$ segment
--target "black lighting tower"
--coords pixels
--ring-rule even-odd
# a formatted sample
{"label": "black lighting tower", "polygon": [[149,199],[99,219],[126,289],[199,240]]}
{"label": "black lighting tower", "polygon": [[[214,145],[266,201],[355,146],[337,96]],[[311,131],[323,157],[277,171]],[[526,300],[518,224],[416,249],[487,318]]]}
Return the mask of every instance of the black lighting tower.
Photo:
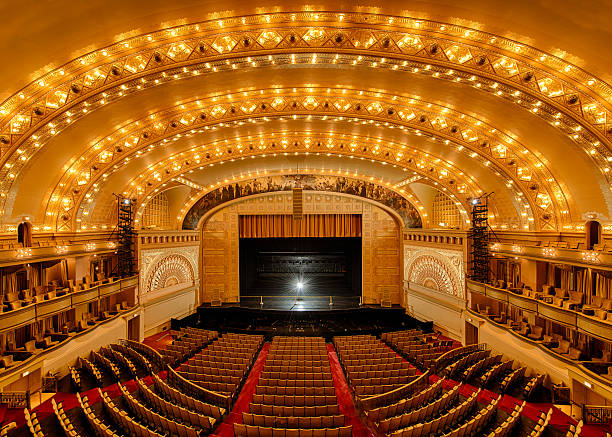
{"label": "black lighting tower", "polygon": [[117,225],[118,239],[118,247],[117,251],[118,257],[117,272],[120,277],[132,276],[134,273],[134,264],[135,256],[133,235],[135,235],[133,223],[133,200],[116,194],[117,200],[117,213],[118,221]]}
{"label": "black lighting tower", "polygon": [[492,193],[472,199],[472,226],[468,233],[471,245],[471,265],[469,271],[469,276],[472,280],[484,283],[488,283],[489,279],[489,260],[490,256],[489,251],[489,236],[488,213],[488,198]]}

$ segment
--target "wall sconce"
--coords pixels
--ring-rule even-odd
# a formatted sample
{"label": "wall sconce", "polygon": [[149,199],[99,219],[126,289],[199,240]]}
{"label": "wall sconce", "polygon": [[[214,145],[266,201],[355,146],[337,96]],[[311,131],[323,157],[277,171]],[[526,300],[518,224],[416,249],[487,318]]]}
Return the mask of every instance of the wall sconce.
{"label": "wall sconce", "polygon": [[584,261],[590,263],[599,263],[600,261],[598,252],[589,250],[590,251],[585,251],[581,253],[582,259]]}
{"label": "wall sconce", "polygon": [[110,249],[114,249],[118,246],[117,245],[115,242],[111,241],[110,241],[107,243],[107,247]]}
{"label": "wall sconce", "polygon": [[543,248],[542,249],[542,254],[547,257],[555,257],[557,256],[557,252],[555,248],[549,247],[545,247]]}
{"label": "wall sconce", "polygon": [[64,246],[56,246],[56,253],[59,254],[63,254],[67,253],[68,250],[68,246],[62,245]]}
{"label": "wall sconce", "polygon": [[96,249],[96,244],[94,243],[86,243],[85,246],[85,250],[88,251],[92,251]]}
{"label": "wall sconce", "polygon": [[512,247],[512,251],[515,253],[521,253],[523,249],[522,247],[517,245],[513,245]]}
{"label": "wall sconce", "polygon": [[31,248],[17,248],[16,251],[16,257],[19,258],[31,257],[32,255],[32,253]]}

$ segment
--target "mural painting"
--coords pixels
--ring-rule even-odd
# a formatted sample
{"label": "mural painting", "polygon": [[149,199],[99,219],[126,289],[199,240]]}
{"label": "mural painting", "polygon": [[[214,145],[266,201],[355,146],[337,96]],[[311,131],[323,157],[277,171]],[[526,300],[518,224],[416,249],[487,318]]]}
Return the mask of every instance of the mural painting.
{"label": "mural painting", "polygon": [[422,227],[421,217],[415,207],[403,197],[394,191],[373,183],[351,178],[319,175],[283,175],[263,177],[224,186],[216,189],[206,194],[194,204],[186,215],[181,228],[189,231],[196,229],[200,218],[209,211],[222,203],[250,195],[278,191],[290,191],[296,187],[300,187],[307,191],[323,191],[343,193],[358,196],[376,201],[396,211],[402,219],[406,228],[418,228]]}

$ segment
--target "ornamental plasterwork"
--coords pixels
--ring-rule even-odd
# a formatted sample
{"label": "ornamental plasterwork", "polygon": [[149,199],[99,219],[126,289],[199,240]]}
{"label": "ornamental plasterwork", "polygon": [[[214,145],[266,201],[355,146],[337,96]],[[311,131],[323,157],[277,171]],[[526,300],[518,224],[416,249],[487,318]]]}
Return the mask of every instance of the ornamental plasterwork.
{"label": "ornamental plasterwork", "polygon": [[323,61],[348,65],[364,64],[376,68],[396,69],[407,73],[431,76],[439,80],[456,81],[497,95],[551,122],[585,149],[602,171],[607,170],[607,150],[612,132],[606,100],[611,96],[610,87],[587,72],[557,57],[505,38],[456,25],[409,18],[360,13],[297,12],[233,17],[176,27],[130,38],[78,58],[38,79],[5,101],[0,108],[4,123],[0,128],[2,165],[0,170],[1,190],[7,193],[21,167],[47,140],[84,114],[139,90],[201,74],[221,72],[226,69],[251,68],[273,65],[313,63],[313,51]]}
{"label": "ornamental plasterwork", "polygon": [[[536,228],[555,230],[557,221],[566,222],[569,218],[567,200],[547,167],[533,154],[526,155],[524,146],[486,123],[455,111],[411,99],[370,92],[363,94],[353,91],[337,96],[318,89],[306,88],[297,91],[274,89],[245,100],[241,93],[228,97],[228,101],[198,100],[179,105],[185,110],[155,114],[155,121],[148,119],[138,120],[109,134],[85,152],[66,173],[50,197],[47,219],[61,229],[71,224],[70,216],[77,206],[79,220],[84,219],[83,211],[92,207],[101,184],[119,168],[122,162],[146,157],[147,153],[164,146],[170,140],[204,133],[208,129],[229,128],[250,122],[263,122],[273,117],[282,118],[298,113],[301,118],[310,117],[342,119],[346,123],[365,123],[372,119],[378,125],[427,136],[454,148],[494,172],[517,198],[515,209],[525,202],[517,200],[522,196],[530,203],[526,216],[534,218]],[[199,167],[251,155],[263,155],[273,153],[312,153],[349,154],[407,168],[457,194],[466,193],[460,201],[483,192],[476,182],[452,164],[431,156],[423,163],[423,152],[398,144],[358,138],[350,141],[338,137],[292,136],[283,143],[269,134],[267,139],[252,140],[231,138],[231,143],[212,143],[169,158],[157,164],[127,185],[131,197],[146,196],[156,186],[182,173]],[[440,160],[446,166],[436,165]]]}
{"label": "ornamental plasterwork", "polygon": [[404,244],[404,280],[410,282],[464,299],[465,298],[464,263],[462,251],[431,248],[426,248],[419,246],[413,246]]}
{"label": "ornamental plasterwork", "polygon": [[382,204],[394,210],[402,218],[405,228],[422,228],[421,216],[415,206],[398,193],[378,184],[348,177],[340,177],[321,175],[288,174],[277,176],[265,176],[224,186],[208,193],[197,201],[186,214],[182,224],[182,229],[191,230],[196,229],[201,218],[212,209],[226,202],[243,197],[269,192],[290,191],[297,186],[302,187],[304,191],[317,192],[337,192],[369,199]]}
{"label": "ornamental plasterwork", "polygon": [[[140,271],[140,282],[145,285],[142,292],[147,293],[163,286],[159,281],[164,280],[173,275],[186,280],[186,282],[196,282],[198,269],[198,246],[187,246],[162,249],[141,250],[139,256],[141,260]],[[163,271],[168,268],[168,272]]]}

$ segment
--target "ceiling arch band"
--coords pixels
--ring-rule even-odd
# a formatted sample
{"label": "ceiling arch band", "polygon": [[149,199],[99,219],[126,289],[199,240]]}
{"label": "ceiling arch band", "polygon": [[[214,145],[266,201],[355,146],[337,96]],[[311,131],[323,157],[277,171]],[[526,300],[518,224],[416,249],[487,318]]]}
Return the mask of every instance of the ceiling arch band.
{"label": "ceiling arch band", "polygon": [[[609,86],[586,72],[553,56],[540,52],[533,48],[475,30],[423,20],[367,14],[304,13],[294,14],[272,14],[242,18],[237,17],[160,31],[159,36],[145,35],[124,41],[75,61],[38,80],[3,103],[0,112],[6,121],[0,131],[3,167],[0,171],[4,186],[0,188],[0,202],[5,200],[18,170],[36,150],[44,146],[45,137],[56,135],[64,128],[92,110],[145,87],[208,72],[212,73],[239,67],[317,63],[317,56],[339,64],[367,65],[376,68],[395,69],[465,83],[499,95],[556,125],[583,147],[605,176],[609,178],[608,151],[610,132],[608,111],[610,95]],[[544,193],[559,203],[562,192]],[[567,206],[560,205],[559,212],[568,211]],[[232,32],[234,25],[242,28]]]}
{"label": "ceiling arch band", "polygon": [[[419,135],[427,135],[448,145],[452,143],[459,151],[482,161],[482,165],[491,167],[510,186],[520,187],[518,196],[528,193],[533,197],[533,205],[539,205],[546,222],[555,223],[557,213],[566,216],[558,221],[567,222],[568,208],[562,191],[545,165],[518,141],[470,116],[429,103],[377,93],[352,90],[347,93],[326,91],[309,88],[309,94],[288,90],[274,89],[250,93],[245,97],[241,94],[185,103],[178,106],[181,110],[150,114],[150,119],[138,120],[104,136],[102,140],[95,143],[80,157],[75,157],[73,167],[68,167],[58,185],[62,189],[51,194],[51,200],[73,203],[69,193],[80,193],[80,199],[73,201],[77,204],[85,200],[81,196],[88,195],[87,202],[95,193],[86,190],[122,163],[140,156],[155,145],[162,145],[173,136],[188,135],[194,129],[208,128],[212,122],[222,126],[230,122],[245,123],[257,117],[288,117],[317,115],[331,118],[335,117],[353,122],[383,124],[390,128],[398,127],[408,133]],[[410,147],[403,144],[391,144],[396,150],[387,151],[397,162],[409,160]],[[377,158],[377,146],[373,146],[371,157]],[[359,147],[355,145],[345,151],[353,153]]]}

